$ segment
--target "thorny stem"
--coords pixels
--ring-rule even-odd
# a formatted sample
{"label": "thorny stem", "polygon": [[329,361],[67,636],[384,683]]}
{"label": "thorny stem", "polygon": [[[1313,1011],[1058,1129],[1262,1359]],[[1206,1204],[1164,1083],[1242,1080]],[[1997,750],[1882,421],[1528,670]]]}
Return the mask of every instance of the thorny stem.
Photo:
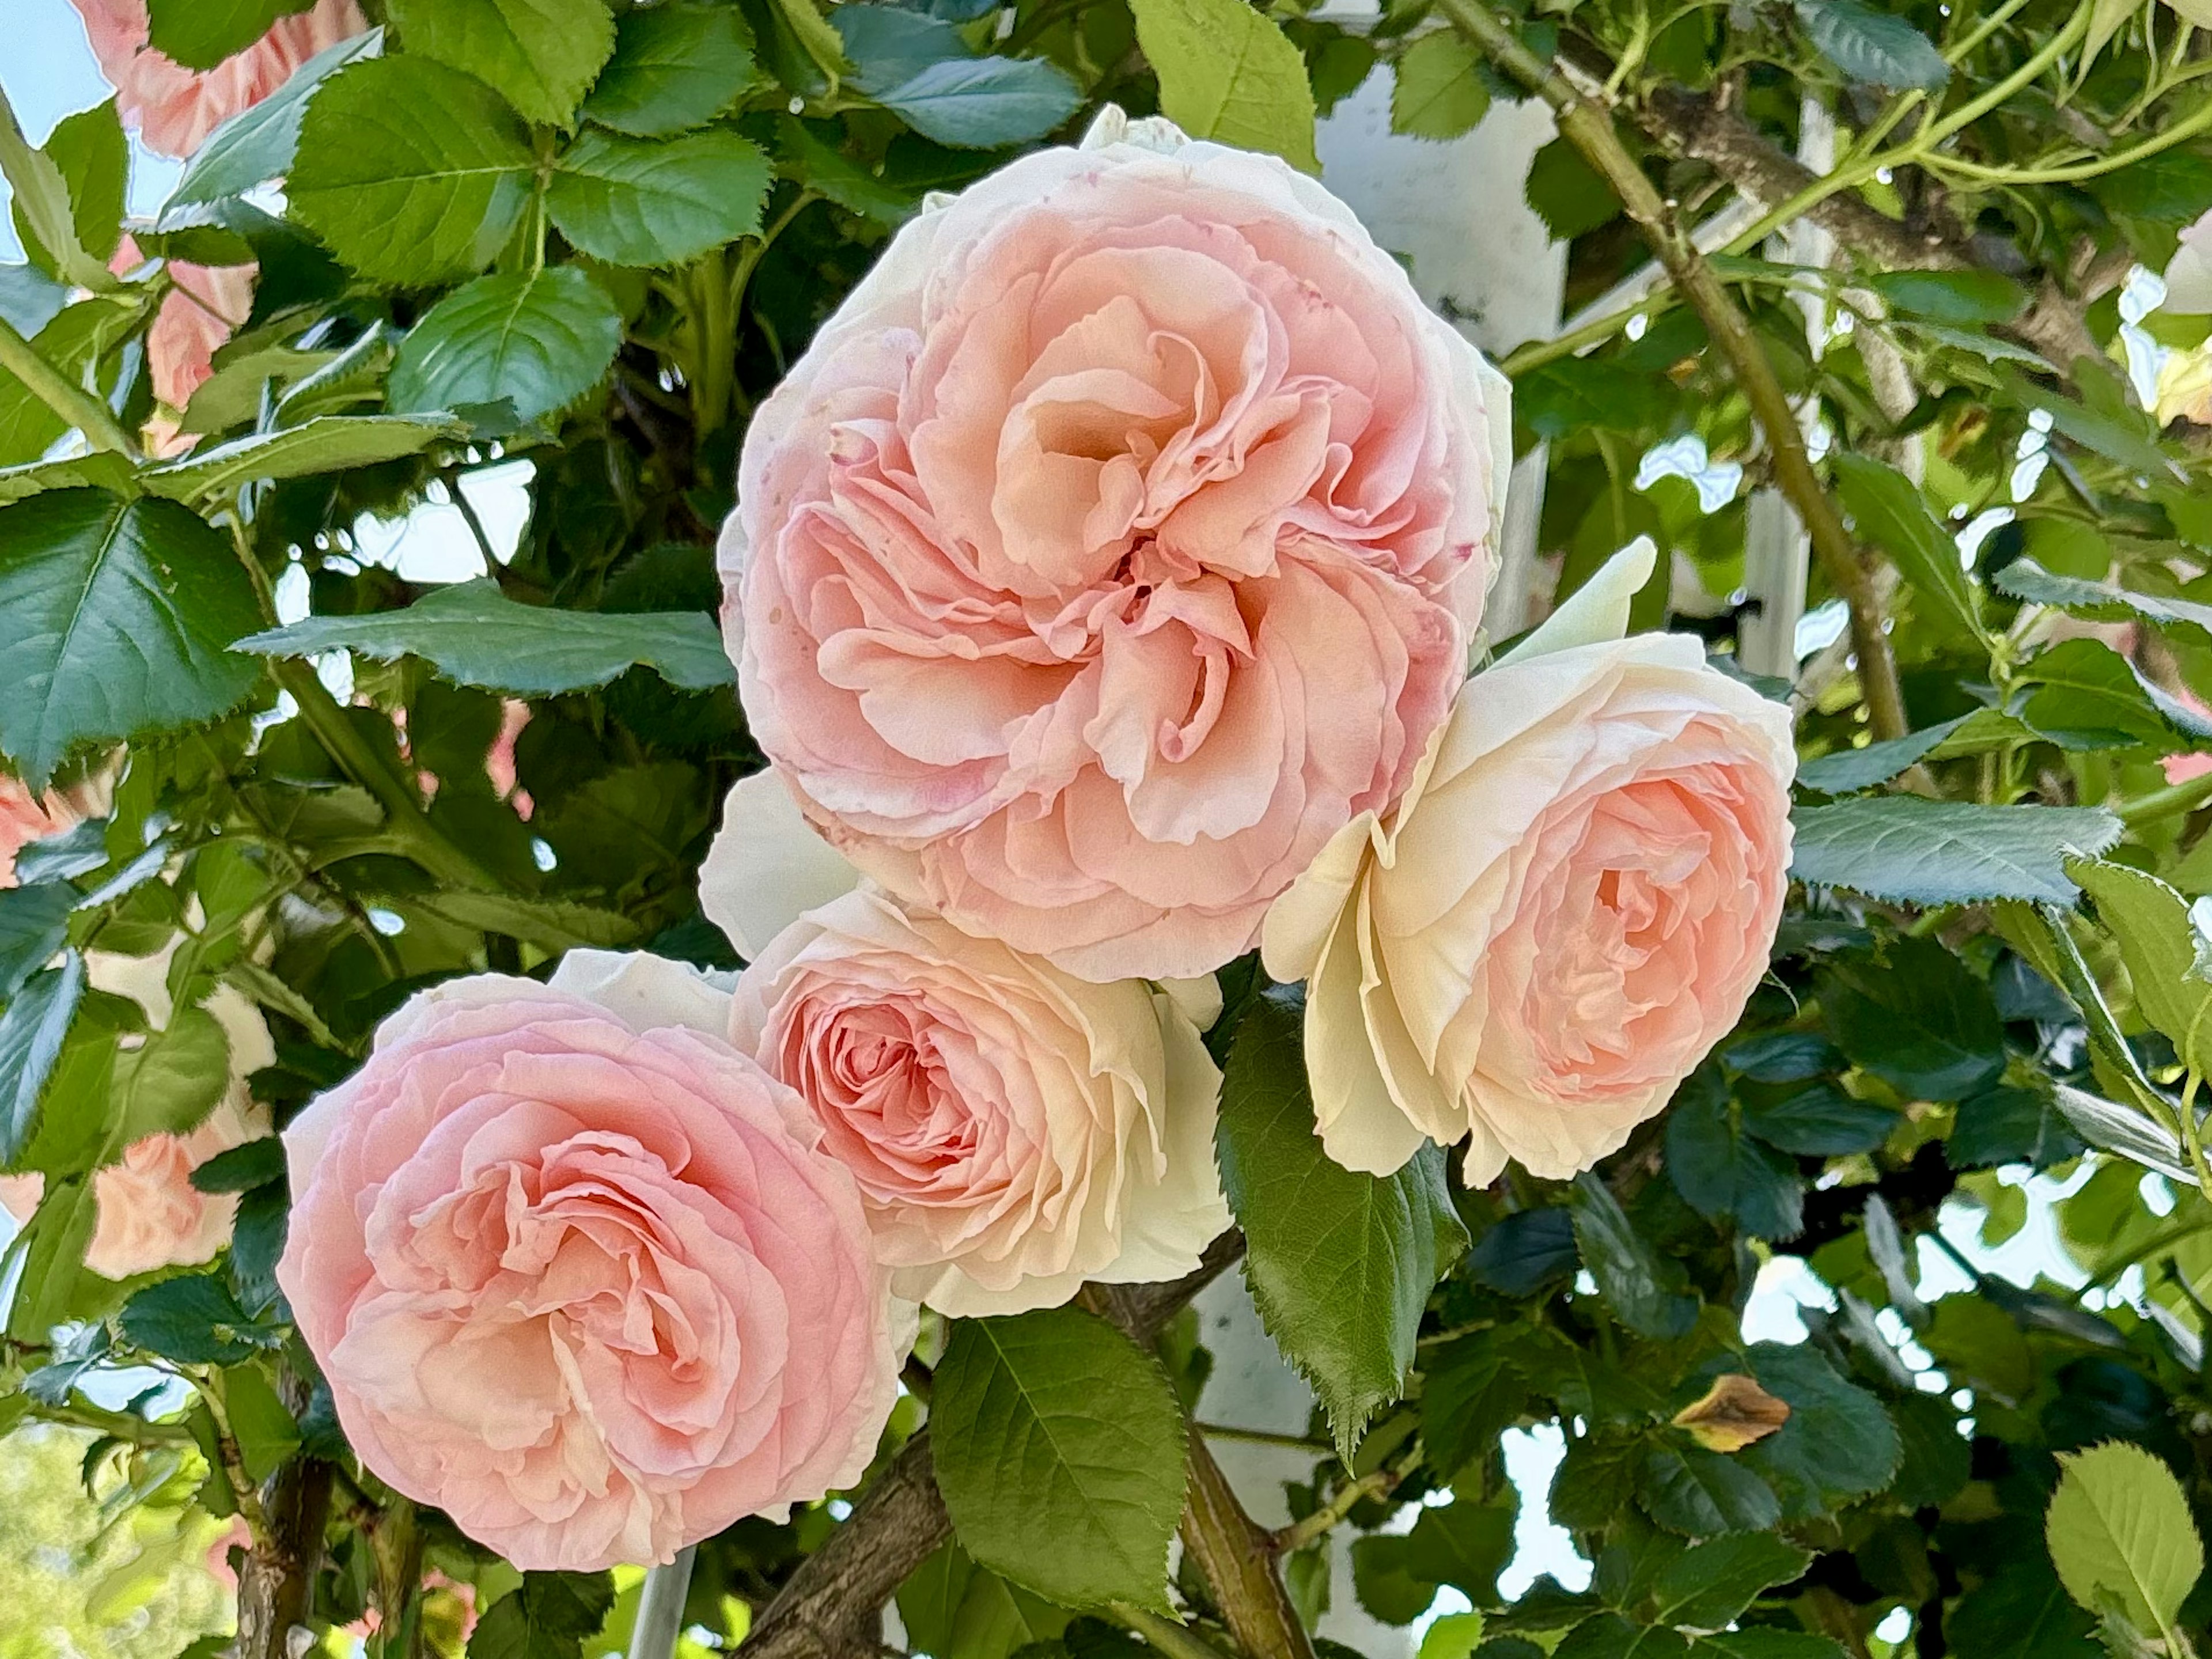
{"label": "thorny stem", "polygon": [[1876,739],[1903,736],[1908,727],[1899,678],[1873,580],[1836,507],[1819,483],[1786,392],[1725,286],[1683,233],[1674,213],[1616,134],[1609,111],[1585,98],[1522,44],[1510,27],[1480,0],[1443,0],[1443,11],[1460,30],[1499,66],[1553,106],[1561,132],[1607,180],[1682,295],[1696,311],[1735,376],[1772,455],[1777,483],[1802,520],[1831,584],[1848,605],[1862,689]]}

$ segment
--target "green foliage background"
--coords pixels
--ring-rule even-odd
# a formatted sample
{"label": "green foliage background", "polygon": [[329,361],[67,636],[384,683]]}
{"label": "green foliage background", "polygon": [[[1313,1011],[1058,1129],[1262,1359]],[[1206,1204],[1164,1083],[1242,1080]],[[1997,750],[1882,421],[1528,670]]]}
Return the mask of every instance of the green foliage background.
{"label": "green foliage background", "polygon": [[[2164,268],[2212,198],[2212,56],[2198,0],[1391,2],[1364,31],[1242,0],[945,0],[817,9],[811,0],[370,0],[379,33],[332,50],[209,142],[159,216],[128,228],[150,264],[111,276],[127,155],[112,106],[72,118],[38,150],[0,119],[0,155],[31,262],[0,271],[0,750],[19,777],[104,802],[100,817],[26,852],[0,910],[0,1168],[45,1176],[0,1352],[0,1428],[39,1494],[0,1526],[68,1547],[59,1426],[92,1436],[91,1485],[129,1529],[247,1513],[266,1549],[241,1593],[324,1632],[377,1612],[376,1659],[456,1649],[453,1583],[477,1599],[473,1659],[572,1659],[618,1639],[635,1583],[514,1572],[356,1465],[271,1281],[288,1196],[266,1141],[202,1175],[242,1198],[235,1241],[211,1268],[116,1285],[82,1269],[93,1173],[137,1136],[196,1122],[222,1092],[230,1057],[201,1001],[226,984],[263,1007],[279,1055],[252,1084],[279,1121],[357,1064],[375,1024],[416,988],[470,970],[536,971],[582,944],[733,963],[696,908],[696,871],[726,789],[759,766],[714,636],[713,553],[748,414],[927,191],[960,188],[1027,144],[1073,138],[1107,101],[1312,166],[1313,121],[1387,62],[1401,132],[1455,137],[1502,96],[1541,95],[1560,113],[1527,192],[1570,251],[1570,309],[1660,264],[1649,290],[1510,359],[1520,451],[1548,445],[1539,550],[1561,597],[1639,533],[1665,553],[1636,620],[1696,631],[1732,666],[1765,592],[1745,592],[1748,491],[1778,487],[1812,534],[1811,604],[1839,604],[1850,631],[1781,684],[1802,717],[1796,889],[1767,983],[1667,1114],[1589,1176],[1467,1188],[1438,1155],[1382,1183],[1328,1167],[1310,1136],[1293,994],[1243,961],[1224,972],[1223,1171],[1242,1230],[1219,1249],[1320,1398],[1286,1528],[1255,1543],[1187,1417],[1209,1365],[1181,1291],[1115,1291],[1018,1321],[933,1325],[860,1501],[741,1525],[702,1548],[690,1638],[763,1655],[872,1654],[884,1602],[936,1659],[1121,1659],[1135,1650],[1306,1659],[1338,1554],[1376,1619],[1408,1624],[1449,1585],[1478,1607],[1483,1659],[1812,1659],[1839,1654],[2055,1659],[2201,1643],[2212,1597],[2182,1545],[2212,1508],[2212,1216],[2198,1093],[2212,1066],[2210,776],[2169,783],[2160,762],[2212,744],[2212,523],[2191,407],[2147,411],[2124,372],[2130,338],[2198,359],[2203,317],[2121,313],[2129,273]],[[517,456],[536,467],[522,545],[477,584],[428,591],[355,555],[357,518],[453,501],[471,471]],[[254,314],[182,416],[188,454],[149,455],[143,337],[180,262],[259,264]],[[1595,1569],[1589,1588],[1498,1595],[1519,1504],[1499,1437],[1536,1424],[1567,1437],[1549,1509]],[[2087,1288],[1989,1277],[1936,1230],[1963,1213],[1996,1246],[2026,1220],[2025,1171],[2066,1179],[2057,1221]],[[1789,1256],[1836,1293],[1802,1346],[1745,1341],[1740,1321],[1763,1262]],[[154,0],[155,40],[212,63],[291,9],[279,0]],[[173,950],[167,1024],[85,986],[85,953]],[[1693,434],[1748,487],[1710,514],[1680,478],[1636,487],[1650,448]],[[113,1361],[167,1371],[183,1406],[100,1404],[81,1384]],[[484,775],[507,696],[531,708],[515,755],[526,823]],[[1795,161],[1809,97],[1839,129],[1835,165],[1818,177]],[[1806,220],[1837,239],[1832,264],[1786,264],[1768,237]],[[1923,1302],[1923,1243],[1972,1286]],[[1058,1461],[1033,1480],[1007,1444],[1044,1430]],[[333,697],[312,659],[350,650],[354,698]],[[1960,558],[1956,529],[1996,507],[2013,514]],[[306,585],[313,616],[278,627],[281,583]],[[57,1598],[0,1576],[0,1610]],[[1466,1621],[1439,1626],[1440,1659],[1476,1639]],[[1690,232],[1741,203],[1731,235]]]}

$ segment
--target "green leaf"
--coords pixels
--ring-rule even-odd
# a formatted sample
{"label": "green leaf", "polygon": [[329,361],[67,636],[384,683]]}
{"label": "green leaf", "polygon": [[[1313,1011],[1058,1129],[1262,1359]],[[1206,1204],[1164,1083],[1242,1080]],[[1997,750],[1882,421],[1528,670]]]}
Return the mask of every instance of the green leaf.
{"label": "green leaf", "polygon": [[2025,555],[2003,567],[1995,576],[1995,586],[2016,599],[2063,610],[2073,615],[2103,621],[2145,620],[2161,626],[2185,624],[2212,638],[2212,605],[2142,593],[2106,582],[2052,574]]}
{"label": "green leaf", "polygon": [[566,125],[616,46],[615,25],[605,0],[388,0],[387,15],[408,52],[459,70],[495,89],[526,118],[544,125]]}
{"label": "green leaf", "polygon": [[1940,91],[1950,81],[1950,66],[1929,40],[1903,17],[1850,0],[1796,0],[1796,15],[1815,48],[1850,79],[1894,90]]}
{"label": "green leaf", "polygon": [[494,581],[484,580],[437,588],[404,611],[313,617],[238,640],[236,651],[298,658],[338,648],[356,650],[383,662],[418,655],[453,683],[527,697],[553,696],[598,687],[634,665],[648,666],[680,688],[702,691],[732,684],[734,674],[711,616],[692,612],[601,613],[526,605],[504,597]]}
{"label": "green leaf", "polygon": [[1491,93],[1480,71],[1482,58],[1477,48],[1454,27],[1443,27],[1419,36],[1406,47],[1397,60],[1391,98],[1391,129],[1395,132],[1422,138],[1445,140],[1456,138],[1473,130],[1487,111]]}
{"label": "green leaf", "polygon": [[1959,1495],[1972,1478],[1972,1447],[1960,1431],[1962,1419],[1947,1400],[1916,1392],[1891,1398],[1887,1407],[1898,1430],[1903,1451],[1889,1497],[1906,1510],[1940,1506]]}
{"label": "green leaf", "polygon": [[933,1659],[1004,1659],[1024,1645],[1059,1636],[1069,1623],[1070,1614],[976,1565],[957,1544],[946,1543],[928,1558],[902,1584],[896,1596],[901,1619],[914,1650],[931,1654]]}
{"label": "green leaf", "polygon": [[1802,1230],[1803,1188],[1793,1161],[1747,1136],[1736,1105],[1720,1078],[1707,1067],[1696,1073],[1678,1091],[1667,1118],[1666,1167],[1678,1193],[1707,1219],[1733,1218],[1746,1235],[1771,1240],[1792,1238]]}
{"label": "green leaf", "polygon": [[[1820,1003],[1836,1043],[1856,1063],[1906,1094],[1933,1100],[1955,1100],[1996,1083],[2005,1067],[2002,1025],[1988,987],[1934,939],[1902,937],[1888,941],[1880,960],[1863,954],[1832,959],[1819,984]],[[1808,1136],[1800,1145],[1822,1144]]]}
{"label": "green leaf", "polygon": [[2026,1162],[2039,1170],[2078,1155],[2083,1148],[2050,1095],[2036,1089],[1999,1087],[1972,1096],[1958,1103],[1954,1129],[1945,1144],[1946,1158],[1953,1169],[1962,1170]]}
{"label": "green leaf", "polygon": [[580,948],[610,948],[632,944],[638,939],[638,923],[627,915],[584,905],[501,894],[456,890],[415,895],[409,902],[412,906],[467,928],[501,933],[556,952]]}
{"label": "green leaf", "polygon": [[1900,270],[1870,274],[1866,285],[1880,295],[1893,310],[1948,325],[1998,324],[2010,321],[2024,310],[2030,296],[2019,282],[1995,271]]}
{"label": "green leaf", "polygon": [[1747,1133],[1784,1152],[1802,1156],[1830,1157],[1870,1152],[1885,1142],[1899,1124],[1898,1114],[1884,1106],[1855,1098],[1833,1082],[1822,1080],[1786,1094],[1746,1091],[1742,1101],[1742,1127]]}
{"label": "green leaf", "polygon": [[1569,138],[1560,137],[1537,150],[1524,187],[1524,197],[1557,240],[1570,241],[1618,218],[1621,210],[1619,198]]}
{"label": "green leaf", "polygon": [[1314,146],[1314,103],[1303,57],[1274,21],[1243,0],[1133,0],[1138,42],[1159,77],[1161,112],[1193,137],[1276,154],[1311,174],[1321,171]]}
{"label": "green leaf", "polygon": [[92,1277],[82,1262],[97,1221],[98,1206],[88,1177],[48,1182],[38,1207],[19,1237],[23,1267],[7,1318],[8,1334],[18,1342],[45,1343],[52,1328],[74,1316],[81,1282]]}
{"label": "green leaf", "polygon": [[222,1378],[222,1395],[226,1415],[248,1476],[258,1481],[267,1480],[301,1444],[301,1434],[295,1419],[258,1368],[241,1366],[226,1372]]}
{"label": "green leaf", "polygon": [[1594,1174],[1585,1173],[1576,1179],[1571,1196],[1575,1235],[1584,1265],[1595,1279],[1612,1313],[1635,1333],[1657,1340],[1685,1335],[1696,1322],[1698,1303],[1679,1262],[1662,1257],[1638,1234],[1609,1188]]}
{"label": "green leaf", "polygon": [[1464,1249],[1468,1237],[1449,1202],[1442,1149],[1426,1146],[1397,1174],[1382,1178],[1345,1170],[1328,1157],[1315,1130],[1314,1111],[1304,1069],[1297,1013],[1270,997],[1255,1001],[1248,1011],[1229,1054],[1216,1152],[1230,1204],[1247,1237],[1244,1273],[1264,1325],[1288,1359],[1315,1384],[1347,1462],[1373,1412],[1401,1395],[1413,1359],[1419,1321],[1437,1278]]}
{"label": "green leaf", "polygon": [[120,1116],[119,1143],[125,1144],[155,1133],[183,1133],[204,1121],[222,1097],[229,1084],[229,1044],[221,1024],[199,1007],[175,1009],[166,1029],[150,1035],[142,1047],[119,1054],[115,1061],[113,1094]]}
{"label": "green leaf", "polygon": [[661,137],[701,126],[724,113],[757,78],[750,33],[737,8],[678,2],[628,11],[618,20],[616,48],[584,105],[583,115],[602,125],[638,137]]}
{"label": "green leaf", "polygon": [[1795,839],[1791,875],[1808,884],[1847,888],[1871,897],[1927,907],[2008,898],[2071,905],[2077,891],[2063,870],[2063,859],[2073,853],[2098,854],[2113,846],[2124,831],[2118,818],[2101,809],[1997,806],[1899,795],[1856,799],[1792,810]]}
{"label": "green leaf", "polygon": [[55,264],[52,275],[70,284],[102,294],[116,289],[118,283],[106,266],[78,240],[70,189],[56,159],[27,143],[5,97],[0,94],[0,172],[12,191],[12,208],[29,234],[27,240],[44,250]]}
{"label": "green leaf", "polygon": [[2053,1101],[2069,1125],[2089,1144],[2124,1157],[2190,1186],[2197,1182],[2188,1155],[2174,1132],[2139,1108],[2116,1103],[2064,1084],[2054,1085]]}
{"label": "green leaf", "polygon": [[1383,1534],[1359,1537],[1352,1542],[1350,1552],[1355,1594],[1361,1607],[1382,1623],[1401,1626],[1419,1619],[1435,1601],[1437,1586],[1413,1574],[1407,1564],[1408,1544],[1405,1536]]}
{"label": "green leaf", "polygon": [[1923,759],[1944,759],[1984,752],[2031,738],[2036,735],[2010,715],[1985,708],[1895,739],[1839,750],[1799,765],[1796,781],[1806,787],[1831,796],[1853,793],[1887,783]]}
{"label": "green leaf", "polygon": [[[61,173],[70,199],[72,222],[79,244],[93,258],[105,261],[116,252],[120,241],[120,223],[125,213],[130,152],[113,99],[94,107],[66,117],[56,125],[43,149]],[[53,266],[57,261],[39,244],[36,231],[19,204],[10,204],[16,228],[32,261],[41,266]]]}
{"label": "green leaf", "polygon": [[1670,1531],[1697,1538],[1732,1531],[1765,1532],[1778,1522],[1782,1508],[1771,1487],[1737,1458],[1672,1441],[1650,1449],[1637,1470],[1636,1490],[1638,1501],[1655,1522]]}
{"label": "green leaf", "polygon": [[1669,1624],[1705,1631],[1723,1630],[1745,1611],[1764,1589],[1797,1579],[1812,1562],[1812,1553],[1768,1533],[1727,1534],[1698,1544],[1660,1571],[1653,1591],[1658,1616]]}
{"label": "green leaf", "polygon": [[84,990],[85,971],[82,958],[72,950],[59,966],[40,971],[30,978],[0,1012],[0,1165],[12,1165],[29,1142],[38,1121],[42,1096]]}
{"label": "green leaf", "polygon": [[603,288],[580,267],[557,264],[531,272],[504,273],[477,278],[446,296],[415,325],[401,345],[390,382],[389,405],[400,410],[442,410],[507,400],[520,422],[534,422],[574,403],[605,378],[622,343],[622,313]]}
{"label": "green leaf", "polygon": [[2144,745],[2163,752],[2202,746],[2212,740],[2212,723],[2164,691],[2101,640],[2077,638],[2062,641],[2033,658],[2021,671],[2024,679],[2041,683],[2020,708],[2022,719],[2039,734],[2068,748],[2088,750]]}
{"label": "green leaf", "polygon": [[1467,1270],[1475,1281],[1510,1297],[1529,1297],[1551,1283],[1571,1276],[1581,1264],[1570,1211],[1564,1206],[1550,1206],[1508,1214],[1482,1234],[1468,1254]]}
{"label": "green leaf", "polygon": [[0,701],[0,745],[34,788],[42,788],[59,762],[79,743],[125,738],[207,721],[236,706],[259,678],[258,667],[227,652],[228,641],[253,626],[259,614],[250,582],[223,537],[184,507],[155,499],[125,501],[90,489],[50,492],[0,510],[0,660],[9,665],[9,694]]}
{"label": "green leaf", "polygon": [[212,70],[260,40],[283,18],[310,9],[316,0],[148,0],[149,46],[185,68],[203,71]]}
{"label": "green leaf", "polygon": [[944,59],[924,66],[908,78],[872,95],[925,137],[950,146],[987,149],[1030,143],[1044,137],[1065,122],[1082,101],[1082,91],[1064,70],[1043,58],[986,58]]}
{"label": "green leaf", "polygon": [[1509,1486],[1505,1503],[1480,1504],[1464,1498],[1445,1506],[1424,1508],[1408,1537],[1404,1566],[1416,1579],[1456,1587],[1479,1607],[1498,1604],[1498,1577],[1514,1555],[1516,1503]]}
{"label": "green leaf", "polygon": [[58,882],[0,889],[0,1003],[15,995],[34,972],[48,964],[68,940],[68,919],[81,896],[75,889]]}
{"label": "green leaf", "polygon": [[[1540,365],[1515,380],[1514,417],[1539,437],[1556,441],[1580,431],[1636,431],[1662,422],[1678,400],[1673,387],[1663,379],[1602,359],[1571,358]],[[1607,539],[1604,547],[1609,550],[1618,544]]]}
{"label": "green leaf", "polygon": [[1577,1626],[1553,1650],[1553,1659],[1682,1659],[1689,1649],[1685,1637],[1662,1626],[1638,1626],[1616,1613],[1601,1613]]}
{"label": "green leaf", "polygon": [[324,81],[347,64],[380,52],[384,31],[380,27],[329,46],[301,65],[274,94],[218,126],[194,155],[164,207],[158,223],[168,229],[191,217],[185,210],[244,195],[259,185],[288,174],[293,165],[309,99]]}
{"label": "green leaf", "polygon": [[558,158],[549,189],[548,212],[564,236],[580,251],[612,264],[651,267],[677,264],[757,231],[773,170],[765,155],[753,143],[727,128],[713,128],[669,139],[643,139],[589,130]]}
{"label": "green leaf", "polygon": [[1899,1439],[1881,1403],[1872,1394],[1844,1380],[1813,1346],[1764,1342],[1750,1346],[1744,1356],[1760,1386],[1790,1406],[1790,1418],[1778,1431],[1754,1443],[1741,1457],[1764,1477],[1782,1500],[1785,1516],[1809,1520],[1850,1498],[1882,1489],[1893,1479],[1902,1453]]}
{"label": "green leaf", "polygon": [[488,1608],[468,1640],[467,1659],[577,1659],[584,1639],[599,1634],[615,1603],[614,1584],[609,1573],[530,1572],[524,1574],[521,1584]]}
{"label": "green leaf", "polygon": [[1445,1344],[1426,1358],[1419,1408],[1425,1461],[1441,1480],[1448,1482],[1470,1462],[1492,1452],[1504,1430],[1516,1423],[1529,1402],[1528,1382],[1507,1362],[1501,1342],[1492,1333],[1475,1333]]}
{"label": "green leaf", "polygon": [[2142,1631],[2171,1634],[2183,1603],[2203,1571],[2203,1553],[2187,1500],[2166,1463],[2138,1446],[2109,1442],[2081,1452],[2059,1455],[2062,1474],[2047,1512],[2045,1535],[2053,1561],[2069,1595],[2087,1611],[2100,1613],[2106,1595],[2117,1596],[2128,1620]]}
{"label": "green leaf", "polygon": [[1983,632],[1973,587],[1966,577],[1955,538],[1930,513],[1918,487],[1899,471],[1867,456],[1844,452],[1834,457],[1838,490],[1859,535],[1887,554],[1906,580],[1969,635],[1979,637]]}
{"label": "green leaf", "polygon": [[1123,1601],[1164,1613],[1168,1549],[1184,1502],[1186,1448],[1182,1415],[1166,1377],[1152,1358],[1105,1322],[1069,1307],[1012,1317],[957,1322],[936,1372],[930,1413],[937,1478],[960,1542],[979,1564],[1063,1606],[1083,1607]]}
{"label": "green leaf", "polygon": [[[1762,1626],[1705,1635],[1692,1643],[1690,1659],[1845,1659],[1845,1650],[1833,1639],[1799,1631]],[[1985,1650],[1970,1650],[1990,1659],[1996,1659]]]}
{"label": "green leaf", "polygon": [[533,187],[536,164],[525,127],[496,94],[468,76],[422,57],[357,61],[330,78],[308,106],[288,189],[290,211],[344,263],[372,282],[396,287],[419,287],[472,274],[489,264],[519,226]]}
{"label": "green leaf", "polygon": [[220,503],[245,484],[356,470],[422,453],[441,439],[458,440],[464,432],[449,419],[404,416],[317,416],[299,425],[255,434],[201,450],[143,473],[140,483],[151,494],[179,501]]}
{"label": "green leaf", "polygon": [[2087,1638],[2093,1621],[2070,1603],[2059,1577],[2040,1557],[2010,1565],[1964,1595],[1953,1607],[1943,1628],[1952,1652],[1980,1659],[2100,1659],[2105,1650]]}
{"label": "green leaf", "polygon": [[192,1169],[190,1179],[194,1190],[212,1194],[240,1193],[285,1177],[286,1165],[282,1141],[274,1136],[262,1136],[221,1152]]}
{"label": "green leaf", "polygon": [[2188,902],[2170,886],[2148,873],[2096,859],[2069,859],[2066,869],[2096,905],[2099,920],[2118,943],[2140,1014],[2173,1042],[2178,1056],[2201,1077],[2212,1075],[2212,984],[2197,972],[2198,945]]}
{"label": "green leaf", "polygon": [[283,1344],[283,1328],[257,1322],[239,1306],[220,1273],[199,1273],[166,1279],[141,1289],[124,1304],[117,1321],[124,1341],[180,1364],[237,1364]]}

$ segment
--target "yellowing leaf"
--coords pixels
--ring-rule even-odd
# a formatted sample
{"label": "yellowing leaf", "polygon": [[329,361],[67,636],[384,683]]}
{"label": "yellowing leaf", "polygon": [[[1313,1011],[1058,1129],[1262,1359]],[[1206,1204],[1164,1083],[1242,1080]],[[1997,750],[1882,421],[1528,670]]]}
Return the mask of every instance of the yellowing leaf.
{"label": "yellowing leaf", "polygon": [[2203,1551],[2180,1486],[2165,1463],[2140,1447],[2109,1442],[2079,1454],[2060,1454],[2063,1474],[2046,1516],[2046,1542],[2069,1595],[2092,1613],[2101,1613],[2109,1597],[2142,1632],[2167,1632],[2203,1569]]}

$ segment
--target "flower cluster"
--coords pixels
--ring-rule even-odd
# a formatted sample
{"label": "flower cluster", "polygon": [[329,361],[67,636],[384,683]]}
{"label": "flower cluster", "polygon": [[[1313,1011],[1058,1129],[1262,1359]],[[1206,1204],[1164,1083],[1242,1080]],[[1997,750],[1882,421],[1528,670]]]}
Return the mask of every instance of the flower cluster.
{"label": "flower cluster", "polygon": [[1510,458],[1506,386],[1334,199],[1284,164],[1109,114],[1085,146],[1035,154],[912,220],[750,424],[722,556],[726,638],[769,769],[738,785],[702,877],[702,903],[750,964],[732,981],[646,957],[572,952],[547,984],[490,974],[424,990],[386,1024],[365,1066],[286,1130],[296,1207],[279,1278],[363,1462],[527,1569],[663,1559],[708,1533],[852,1483],[875,1449],[918,1303],[954,1318],[1060,1305],[1084,1284],[1186,1274],[1231,1219],[1212,1152],[1222,1079],[1201,1037],[1222,1011],[1214,971],[1258,945],[1276,978],[1307,981],[1308,1059],[1322,1145],[1348,1168],[1389,1172],[1426,1142],[1466,1143],[1468,1179],[1488,1181],[1510,1157],[1545,1176],[1584,1169],[1654,1113],[1735,1018],[1764,969],[1787,880],[1789,719],[1675,637],[1621,638],[1650,550],[1625,554],[1516,650],[1473,678]]}

